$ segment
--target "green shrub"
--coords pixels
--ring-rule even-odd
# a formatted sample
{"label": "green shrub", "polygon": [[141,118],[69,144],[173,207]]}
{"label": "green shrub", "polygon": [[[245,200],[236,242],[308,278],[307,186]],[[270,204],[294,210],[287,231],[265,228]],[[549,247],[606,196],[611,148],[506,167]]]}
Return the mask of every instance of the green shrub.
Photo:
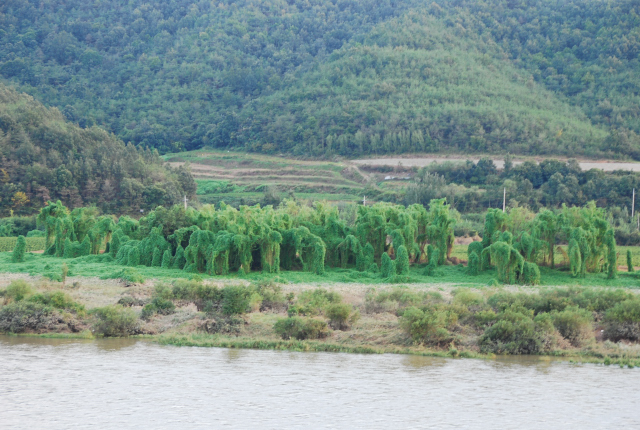
{"label": "green shrub", "polygon": [[102,277],[102,279],[121,279],[127,282],[132,283],[145,283],[145,278],[134,268],[127,267],[121,270],[115,272],[109,275]]}
{"label": "green shrub", "polygon": [[110,305],[93,309],[91,313],[95,315],[96,320],[93,326],[94,331],[98,334],[106,337],[115,336],[128,336],[134,334],[138,331],[138,319],[135,312],[131,308],[127,308],[117,305]]}
{"label": "green shrub", "polygon": [[634,267],[633,263],[632,254],[631,250],[627,250],[626,256],[627,258],[627,263],[628,271],[629,273],[634,272]]}
{"label": "green shrub", "polygon": [[140,251],[138,246],[134,246],[136,247],[131,247],[128,253],[126,265],[134,267],[140,265],[141,255],[140,256]]}
{"label": "green shrub", "polygon": [[[469,255],[468,260],[468,266],[467,271],[469,275],[475,276],[479,274],[480,272],[480,259],[477,253],[473,252]],[[473,242],[476,243],[480,243],[478,242]]]}
{"label": "green shrub", "polygon": [[377,264],[378,263],[372,262],[368,267],[367,271],[370,273],[375,274],[379,273],[380,270]]}
{"label": "green shrub", "polygon": [[29,238],[44,238],[45,236],[45,232],[41,230],[32,230],[28,232],[26,237]]}
{"label": "green shrub", "polygon": [[409,257],[407,249],[404,245],[400,245],[397,250],[395,264],[396,262],[396,271],[398,275],[408,275],[410,270],[410,266]]}
{"label": "green shrub", "polygon": [[57,323],[59,318],[53,308],[40,303],[25,301],[19,301],[6,305],[0,308],[0,332],[6,332],[19,333],[31,330],[40,330]]}
{"label": "green shrub", "polygon": [[260,310],[271,310],[278,311],[286,308],[286,299],[283,294],[280,286],[270,281],[258,283],[256,287],[257,293],[261,296],[262,300]]}
{"label": "green shrub", "polygon": [[216,313],[215,318],[206,320],[201,324],[199,328],[204,331],[211,334],[219,333],[232,334],[236,334],[240,333],[240,330],[244,323],[244,318],[234,315],[224,316]]}
{"label": "green shrub", "polygon": [[430,254],[429,261],[425,269],[424,274],[426,276],[431,276],[438,275],[438,264],[440,257],[440,250],[430,245],[429,251]]}
{"label": "green shrub", "polygon": [[561,312],[554,312],[551,314],[554,325],[562,335],[565,338],[574,346],[581,347],[586,345],[594,340],[593,325],[592,326],[593,318],[591,312],[577,307],[570,307]]}
{"label": "green shrub", "polygon": [[172,268],[181,270],[184,269],[184,268],[186,261],[184,250],[184,248],[180,245],[176,248],[176,253],[174,259],[173,258]]}
{"label": "green shrub", "polygon": [[339,293],[330,291],[323,288],[316,288],[318,289],[303,291],[298,296],[298,300],[296,304],[301,314],[311,316],[317,315],[323,313],[330,304],[339,303],[343,300]]}
{"label": "green shrub", "polygon": [[466,306],[476,306],[483,305],[485,301],[483,295],[476,291],[466,288],[461,288],[454,291],[454,296],[453,303],[454,303]]}
{"label": "green shrub", "polygon": [[517,304],[499,314],[496,323],[487,328],[478,343],[483,352],[491,352],[501,354],[536,354],[543,350],[543,337],[547,334],[548,324],[537,326],[533,318],[533,311],[530,311]]}
{"label": "green shrub", "polygon": [[122,297],[118,300],[117,304],[121,305],[124,307],[140,306],[144,306],[144,300],[135,298],[127,295]]}
{"label": "green shrub", "polygon": [[443,299],[441,294],[437,292],[422,292],[413,290],[403,286],[397,286],[392,289],[378,292],[374,289],[370,289],[365,296],[365,310],[369,313],[374,313],[389,312],[394,313],[399,310],[411,306],[419,306],[429,304],[442,303]]}
{"label": "green shrub", "polygon": [[30,285],[26,281],[22,280],[14,280],[8,286],[5,293],[5,297],[13,300],[17,302],[22,300],[28,296],[32,294],[32,289]]}
{"label": "green shrub", "polygon": [[382,278],[386,279],[394,277],[396,274],[396,270],[395,263],[385,251],[381,258],[381,268],[380,270]]}
{"label": "green shrub", "polygon": [[537,264],[530,262],[524,261],[522,273],[520,277],[520,281],[525,285],[531,285],[531,286],[540,284],[540,271]]}
{"label": "green shrub", "polygon": [[171,251],[167,249],[167,250],[164,251],[162,258],[161,267],[167,269],[171,268],[172,262],[172,256]]}
{"label": "green shrub", "polygon": [[151,265],[153,267],[161,267],[162,261],[162,251],[157,247],[155,247],[153,251]]}
{"label": "green shrub", "polygon": [[238,286],[228,286],[222,290],[222,302],[221,304],[223,315],[230,315],[241,314],[247,312],[249,305],[249,289]]}
{"label": "green shrub", "polygon": [[174,299],[173,289],[172,286],[168,285],[164,283],[158,283],[154,286],[154,290],[153,297],[155,298],[159,298],[163,300],[170,300]]}
{"label": "green shrub", "polygon": [[172,296],[177,300],[193,301],[195,302],[198,298],[198,289],[202,287],[202,283],[197,281],[184,279],[178,279],[173,282],[172,292]]}
{"label": "green shrub", "polygon": [[405,310],[400,320],[400,325],[411,337],[414,341],[433,345],[442,346],[449,343],[456,338],[450,331],[458,323],[458,314],[454,311],[445,307],[434,306],[421,309],[414,307],[410,307]]}
{"label": "green shrub", "polygon": [[[482,254],[482,252],[484,248],[482,242],[476,242],[474,241],[469,244],[467,248],[468,264],[471,265],[471,260],[472,256],[475,252],[477,258],[479,259]],[[479,260],[477,266],[478,272],[482,270],[482,268]]]}
{"label": "green shrub", "polygon": [[635,298],[620,302],[606,312],[603,320],[605,324],[604,336],[608,339],[616,342],[621,340],[640,341],[640,299]]}
{"label": "green shrub", "polygon": [[325,313],[326,317],[329,318],[332,328],[340,330],[347,330],[350,326],[350,319],[352,315],[353,310],[351,305],[344,303],[335,303],[328,306]]}
{"label": "green shrub", "polygon": [[326,322],[318,319],[294,316],[292,317],[279,319],[275,324],[274,327],[275,332],[285,340],[293,338],[298,340],[315,339],[326,338],[329,334],[329,329]]}
{"label": "green shrub", "polygon": [[57,291],[55,292],[48,292],[36,294],[28,298],[28,302],[38,303],[58,309],[64,310],[73,311],[79,314],[85,314],[85,306],[76,302],[68,295],[62,291]]}
{"label": "green shrub", "polygon": [[17,239],[15,247],[13,249],[12,256],[11,260],[13,263],[24,262],[25,255],[26,249],[26,242],[25,237],[21,235]]}

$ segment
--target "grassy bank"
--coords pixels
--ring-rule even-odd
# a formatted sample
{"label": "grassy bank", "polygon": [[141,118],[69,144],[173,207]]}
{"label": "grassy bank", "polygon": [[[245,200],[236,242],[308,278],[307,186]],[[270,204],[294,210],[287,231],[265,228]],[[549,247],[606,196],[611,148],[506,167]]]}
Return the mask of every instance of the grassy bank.
{"label": "grassy bank", "polygon": [[23,335],[83,339],[105,336],[132,336],[148,338],[165,345],[376,354],[385,353],[410,354],[446,357],[490,358],[503,354],[550,356],[577,362],[614,364],[631,367],[640,366],[640,346],[636,343],[640,335],[640,300],[635,289],[612,287],[587,288],[583,287],[457,286],[453,283],[401,285],[340,283],[283,283],[229,279],[181,280],[151,279],[141,284],[128,284],[118,280],[73,276],[64,284],[38,276],[6,274],[0,280],[0,331]]}
{"label": "grassy bank", "polygon": [[[24,263],[11,263],[11,252],[0,253],[0,273],[23,273],[33,276],[40,276],[55,281],[62,281],[63,266],[68,269],[67,278],[75,276],[108,279],[116,279],[138,283],[151,279],[162,281],[196,278],[213,281],[236,282],[257,282],[270,280],[285,284],[300,284],[321,285],[339,283],[371,286],[394,283],[401,284],[413,284],[417,287],[432,286],[462,286],[479,288],[489,285],[497,285],[497,274],[494,268],[486,270],[475,276],[469,276],[464,265],[440,266],[436,272],[427,275],[426,265],[418,264],[412,265],[407,276],[399,277],[393,280],[383,279],[379,273],[361,272],[351,268],[327,268],[324,275],[298,271],[282,271],[277,274],[266,274],[257,270],[246,274],[236,272],[221,276],[213,276],[203,273],[195,274],[177,270],[158,267],[139,266],[130,268],[116,264],[109,255],[93,255],[76,258],[60,258],[27,252]],[[541,275],[540,285],[544,287],[556,286],[614,287],[635,288],[640,287],[639,272],[626,273],[626,250],[631,248],[635,262],[640,263],[640,247],[619,247],[618,260],[620,271],[617,279],[607,279],[606,273],[587,273],[585,278],[573,278],[569,270],[565,266],[560,253],[556,253],[556,261],[560,268],[553,270],[547,267],[540,267]],[[451,256],[466,260],[466,245],[456,245]]]}

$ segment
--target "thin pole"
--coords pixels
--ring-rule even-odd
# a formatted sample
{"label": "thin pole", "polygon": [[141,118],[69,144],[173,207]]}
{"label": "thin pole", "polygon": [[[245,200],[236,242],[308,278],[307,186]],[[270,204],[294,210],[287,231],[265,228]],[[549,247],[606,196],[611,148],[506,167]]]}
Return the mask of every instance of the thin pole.
{"label": "thin pole", "polygon": [[631,213],[632,218],[634,217],[635,201],[635,188],[633,189],[632,206],[632,215]]}
{"label": "thin pole", "polygon": [[187,209],[187,198],[185,194],[184,196],[184,207],[186,211]]}
{"label": "thin pole", "polygon": [[503,212],[505,212],[506,206],[506,186],[503,190]]}
{"label": "thin pole", "polygon": [[363,201],[363,206],[366,206],[366,196],[364,196]]}

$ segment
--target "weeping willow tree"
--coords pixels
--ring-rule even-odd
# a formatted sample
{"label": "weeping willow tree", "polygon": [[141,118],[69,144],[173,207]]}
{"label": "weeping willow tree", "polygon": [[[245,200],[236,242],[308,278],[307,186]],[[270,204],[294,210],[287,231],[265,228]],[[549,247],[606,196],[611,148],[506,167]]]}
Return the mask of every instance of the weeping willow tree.
{"label": "weeping willow tree", "polygon": [[297,258],[300,262],[304,271],[308,271],[317,274],[324,274],[325,270],[324,262],[326,249],[323,241],[317,236],[311,233],[307,227],[299,227],[287,231],[283,237],[283,246],[291,253],[289,258]]}
{"label": "weeping willow tree", "polygon": [[358,209],[358,216],[356,224],[356,234],[361,244],[370,243],[374,249],[374,257],[377,262],[385,251],[387,235],[387,226],[386,217],[381,209],[377,206],[360,206]]}
{"label": "weeping willow tree", "polygon": [[73,238],[73,225],[72,221],[69,216],[64,216],[56,219],[55,236],[54,247],[54,255],[57,257],[64,257],[64,246],[67,240]]}
{"label": "weeping willow tree", "polygon": [[69,216],[69,212],[59,199],[56,203],[48,202],[45,205],[40,211],[36,219],[38,225],[45,227],[45,252],[52,255],[55,254],[55,248],[53,247],[56,234],[57,219]]}
{"label": "weeping willow tree", "polygon": [[508,284],[516,284],[516,272],[522,272],[525,260],[519,252],[513,246],[506,242],[499,241],[492,244],[483,250],[483,257],[488,253],[490,256],[491,263],[496,266],[498,278],[500,281]]}
{"label": "weeping willow tree", "polygon": [[538,239],[533,235],[526,231],[519,236],[515,246],[518,251],[522,254],[526,261],[531,262],[537,261],[538,254],[539,254],[546,244],[545,242]]}
{"label": "weeping willow tree", "polygon": [[270,273],[278,273],[280,269],[280,246],[283,239],[281,234],[277,231],[271,230],[260,240],[261,260],[261,264],[263,272]]}
{"label": "weeping willow tree", "polygon": [[489,247],[493,242],[496,233],[502,232],[506,228],[507,222],[507,214],[498,209],[494,208],[489,208],[485,216],[485,220],[482,244],[483,245],[483,249]]}
{"label": "weeping willow tree", "polygon": [[572,229],[571,238],[569,242],[569,249],[570,267],[572,276],[582,278],[586,277],[587,268],[586,261],[592,250],[587,237],[587,233],[580,227]]}
{"label": "weeping willow tree", "polygon": [[[156,209],[138,221],[129,217],[98,216],[93,208],[74,209],[70,214],[59,202],[43,208],[38,219],[47,230],[50,254],[69,257],[80,255],[89,242],[89,253],[98,253],[104,245],[119,264],[155,266],[224,276],[232,271],[247,273],[254,269],[274,274],[280,270],[301,270],[321,274],[329,267],[355,268],[360,271],[381,272],[385,278],[407,275],[410,262],[426,261],[429,265],[426,274],[432,273],[450,257],[454,239],[453,228],[457,214],[442,198],[431,202],[428,210],[419,204],[408,207],[386,203],[358,207],[348,216],[326,202],[309,205],[287,200],[279,207],[242,206],[238,209],[222,204],[218,208],[206,204],[199,210],[177,207]],[[537,263],[554,260],[551,247],[558,235],[569,241],[575,275],[582,276],[588,271],[602,270],[604,262],[615,254],[615,242],[601,210],[591,204],[581,208],[563,208],[558,216],[548,210],[536,214],[524,209],[513,209],[506,214],[493,208],[486,213],[483,241],[470,244],[468,250],[468,274],[476,274],[493,263],[503,282],[513,283],[515,279],[528,284],[538,282]],[[609,273],[616,266],[610,263],[605,265]]]}
{"label": "weeping willow tree", "polygon": [[[213,259],[213,246],[216,240],[216,236],[212,232],[203,230],[197,230],[191,234],[189,244],[185,250],[185,261],[186,259],[184,270],[188,272],[206,272],[211,274],[211,263]],[[227,253],[226,265],[226,269],[223,274],[228,273],[228,255]]]}
{"label": "weeping willow tree", "polygon": [[[356,237],[352,235],[348,235],[338,246],[337,249],[340,263],[340,267],[347,268],[348,263],[357,264],[362,259],[361,255],[362,251],[361,248],[360,243]],[[358,267],[359,270],[362,270],[362,267]],[[360,266],[364,265],[360,262]]]}
{"label": "weeping willow tree", "polygon": [[[97,219],[91,228],[87,233],[87,237],[89,238],[91,245],[91,254],[99,254],[102,246],[110,243],[114,231],[116,226],[112,217],[110,216],[102,216]],[[77,240],[80,240],[79,236]]]}
{"label": "weeping willow tree", "polygon": [[439,250],[439,255],[438,264],[443,265],[445,260],[450,258],[455,238],[453,231],[453,227],[455,224],[455,220],[450,213],[450,208],[445,199],[431,200],[429,207],[429,215],[430,223],[426,230],[426,235],[429,243]]}
{"label": "weeping willow tree", "polygon": [[613,229],[609,229],[605,234],[604,239],[604,243],[607,248],[607,279],[615,279],[617,276],[617,260],[616,245],[614,233]]}
{"label": "weeping willow tree", "polygon": [[536,228],[540,235],[541,240],[545,241],[547,245],[547,250],[548,262],[552,269],[555,268],[555,257],[554,250],[556,242],[556,238],[560,230],[560,228],[557,215],[549,209],[543,209],[537,214],[535,221]]}
{"label": "weeping willow tree", "polygon": [[74,241],[73,242],[68,238],[65,239],[63,258],[76,258],[82,256],[91,255],[91,244],[88,236],[85,236],[82,242]]}

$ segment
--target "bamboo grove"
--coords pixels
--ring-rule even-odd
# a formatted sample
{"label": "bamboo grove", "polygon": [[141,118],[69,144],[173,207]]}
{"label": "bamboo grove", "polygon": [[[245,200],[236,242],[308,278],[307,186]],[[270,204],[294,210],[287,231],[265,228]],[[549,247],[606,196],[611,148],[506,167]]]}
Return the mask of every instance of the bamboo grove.
{"label": "bamboo grove", "polygon": [[[378,203],[368,206],[339,207],[322,201],[310,205],[286,199],[279,207],[242,206],[238,210],[223,203],[218,208],[207,204],[198,210],[177,205],[169,208],[160,206],[138,220],[125,216],[100,215],[95,207],[68,209],[60,202],[50,202],[39,212],[38,221],[45,231],[46,254],[66,258],[74,258],[103,252],[117,264],[134,267],[141,265],[212,275],[226,275],[233,272],[245,274],[255,271],[270,273],[294,270],[323,275],[326,268],[340,268],[372,273],[387,281],[405,282],[409,280],[411,266],[428,276],[437,274],[439,266],[465,263],[451,256],[454,243],[453,227],[460,215],[442,199],[431,200],[428,208],[417,204],[406,207],[387,203]],[[539,264],[553,268],[559,252],[574,277],[585,277],[587,272],[606,272],[611,279],[616,276],[616,252],[614,234],[602,210],[591,203],[583,207],[563,208],[556,212],[546,209],[534,213],[524,208],[514,208],[506,212],[490,208],[486,213],[483,239],[469,244],[466,272],[472,276],[494,267],[498,280],[504,283],[536,284],[540,282]],[[568,251],[557,245],[568,242]]]}

